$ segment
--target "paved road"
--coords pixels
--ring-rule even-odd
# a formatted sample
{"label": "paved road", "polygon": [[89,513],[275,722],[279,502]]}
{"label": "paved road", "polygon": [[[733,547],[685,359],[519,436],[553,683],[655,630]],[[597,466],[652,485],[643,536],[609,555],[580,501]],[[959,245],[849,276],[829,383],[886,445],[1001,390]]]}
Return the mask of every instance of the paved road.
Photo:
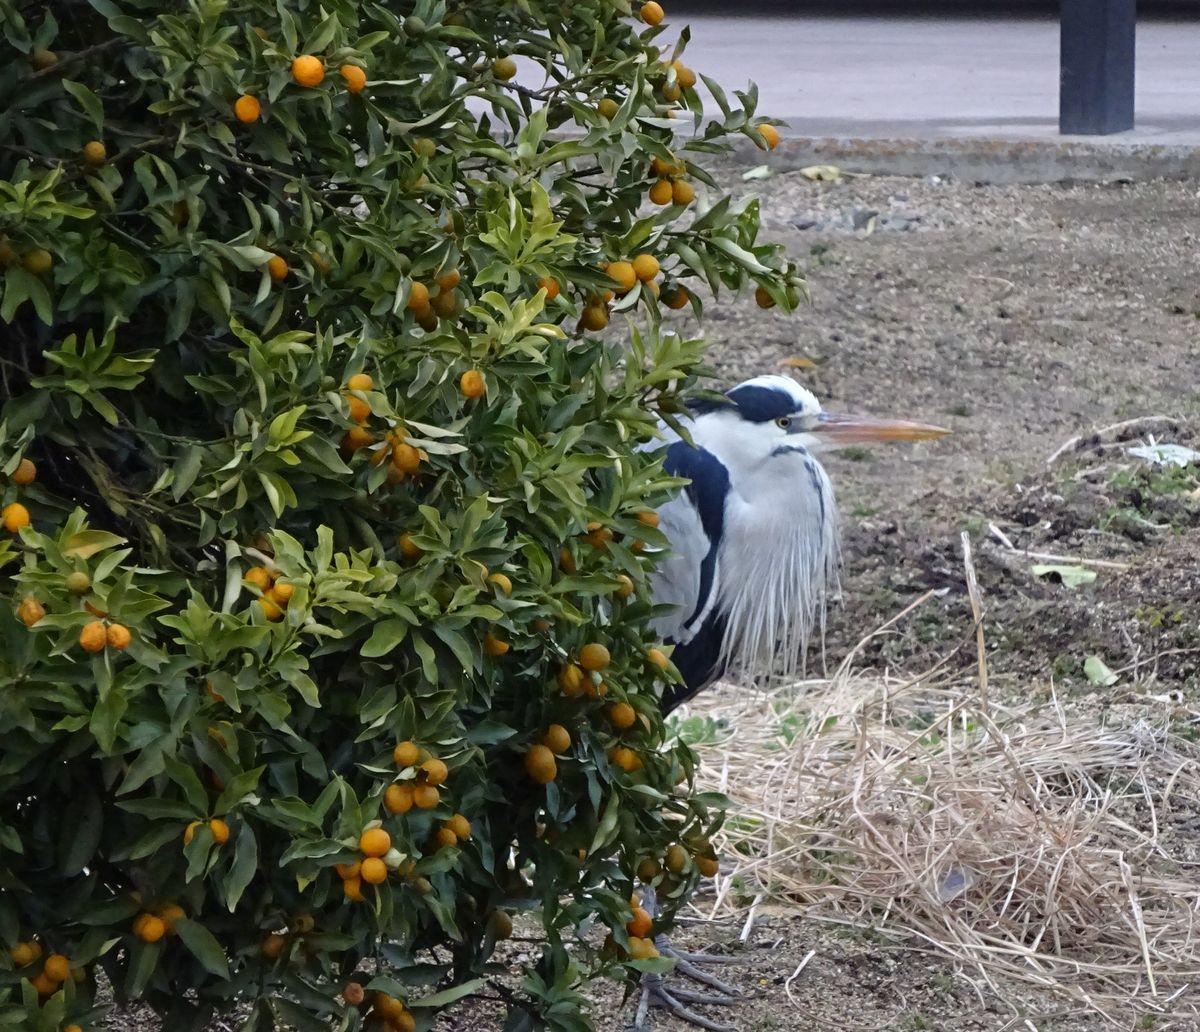
{"label": "paved road", "polygon": [[[760,110],[791,122],[792,136],[942,139],[981,137],[1015,140],[1057,140],[1058,22],[1052,19],[909,18],[794,16],[731,17],[681,13],[672,19],[668,8],[669,25],[690,24],[693,36],[685,60],[729,89],[756,80],[761,94]],[[1143,21],[1138,32],[1137,129],[1105,140],[1200,146],[1200,22]]]}

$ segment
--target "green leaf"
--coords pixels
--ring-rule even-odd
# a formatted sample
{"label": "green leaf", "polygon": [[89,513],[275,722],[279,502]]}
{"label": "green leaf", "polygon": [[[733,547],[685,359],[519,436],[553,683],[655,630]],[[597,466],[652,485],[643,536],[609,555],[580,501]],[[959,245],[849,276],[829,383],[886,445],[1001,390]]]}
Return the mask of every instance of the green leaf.
{"label": "green leaf", "polygon": [[156,943],[137,942],[130,950],[130,961],[124,989],[127,998],[138,999],[153,975],[164,948],[164,942],[160,941]]}
{"label": "green leaf", "polygon": [[301,49],[303,53],[319,53],[327,48],[341,28],[337,15],[331,14],[324,19],[316,28],[311,36],[307,38]]}
{"label": "green leaf", "polygon": [[411,638],[412,645],[421,661],[422,672],[429,683],[436,685],[438,681],[438,672],[435,652],[426,639],[422,636],[415,634]]}
{"label": "green leaf", "polygon": [[11,324],[17,311],[22,303],[29,298],[29,288],[33,278],[27,271],[17,265],[13,265],[6,271],[3,296],[3,300],[0,304],[0,321]]}
{"label": "green leaf", "polygon": [[391,618],[376,623],[370,637],[363,645],[360,654],[366,658],[372,658],[384,656],[391,652],[401,644],[408,632],[408,622],[397,618]]}
{"label": "green leaf", "polygon": [[175,819],[190,821],[197,818],[197,811],[192,805],[176,800],[152,798],[119,801],[116,805],[126,811],[150,818]]}
{"label": "green leaf", "polygon": [[825,164],[808,166],[800,169],[799,173],[806,178],[813,181],[832,182],[840,180],[841,172],[838,166]]}
{"label": "green leaf", "polygon": [[1115,684],[1119,679],[1118,675],[1109,668],[1099,656],[1091,655],[1086,658],[1083,665],[1083,671],[1089,682],[1093,684],[1106,687]]}
{"label": "green leaf", "polygon": [[137,860],[155,853],[166,844],[178,842],[181,833],[178,825],[173,822],[165,825],[157,824],[152,826],[142,835],[130,843],[124,844],[109,857],[114,860],[132,859]]}
{"label": "green leaf", "polygon": [[[272,474],[259,472],[258,477],[266,493],[276,517],[281,516],[287,504],[284,493],[280,490],[282,479]],[[282,482],[283,486],[286,487],[286,482]]]}
{"label": "green leaf", "polygon": [[618,797],[611,797],[606,805],[598,825],[588,852],[593,853],[611,840],[617,831],[620,808]]}
{"label": "green leaf", "polygon": [[225,880],[225,899],[228,910],[232,913],[236,908],[243,894],[254,878],[258,865],[258,849],[257,840],[249,822],[243,822],[237,840],[233,865]]}
{"label": "green leaf", "polygon": [[48,291],[43,281],[19,265],[15,264],[6,269],[4,282],[5,286],[3,302],[0,306],[0,321],[8,323],[12,322],[16,311],[25,300],[31,300],[40,320],[48,325],[53,322],[53,305]]}
{"label": "green leaf", "polygon": [[269,1006],[285,1027],[293,1028],[301,1032],[328,1032],[330,1027],[328,1022],[320,1018],[307,1008],[280,996],[273,996],[268,999]]}
{"label": "green leaf", "polygon": [[700,78],[718,105],[727,120],[730,116],[732,112],[724,91],[717,82],[705,75],[701,74]]}
{"label": "green leaf", "polygon": [[75,98],[88,116],[97,132],[102,132],[105,120],[102,103],[97,95],[85,85],[79,82],[63,79],[61,83],[64,89]]}
{"label": "green leaf", "polygon": [[177,502],[185,495],[195,482],[200,471],[204,453],[203,449],[196,444],[183,449],[180,453],[173,470],[172,495]]}
{"label": "green leaf", "polygon": [[105,531],[97,530],[86,530],[71,535],[63,544],[63,556],[83,559],[87,559],[103,550],[125,544],[127,539]]}
{"label": "green leaf", "polygon": [[432,628],[435,634],[452,652],[464,671],[472,672],[478,669],[479,663],[478,655],[463,634],[440,623],[435,623]]}
{"label": "green leaf", "polygon": [[141,787],[148,779],[162,773],[165,768],[165,757],[161,744],[155,743],[143,749],[130,765],[117,791],[118,795],[134,791]]}
{"label": "green leaf", "polygon": [[410,1004],[411,1009],[424,1008],[442,1008],[477,992],[487,984],[487,980],[481,977],[433,994],[413,1000]]}
{"label": "green leaf", "polygon": [[92,859],[99,844],[104,822],[104,815],[100,798],[91,787],[81,787],[64,812],[59,835],[59,872],[66,877],[72,877],[80,873]]}
{"label": "green leaf", "polygon": [[21,839],[15,828],[7,825],[0,825],[0,848],[19,854],[23,853],[24,851]]}
{"label": "green leaf", "polygon": [[754,254],[728,238],[722,237],[716,237],[711,240],[712,245],[726,254],[748,272],[762,275],[769,274],[772,270],[762,264]]}
{"label": "green leaf", "polygon": [[210,931],[197,921],[185,918],[181,918],[175,924],[175,930],[185,946],[210,973],[225,979],[229,979],[229,968],[228,961],[219,943]]}
{"label": "green leaf", "polygon": [[128,702],[124,691],[113,688],[100,698],[93,710],[89,724],[89,728],[103,754],[109,755],[113,753],[121,720],[128,709]]}
{"label": "green leaf", "polygon": [[297,858],[312,859],[319,859],[337,854],[344,851],[345,847],[340,842],[330,839],[296,839],[284,852],[279,861],[280,866],[285,866]]}
{"label": "green leaf", "polygon": [[243,802],[253,791],[254,791],[267,767],[263,765],[248,771],[240,772],[228,781],[213,807],[212,812],[213,816],[223,816]]}
{"label": "green leaf", "polygon": [[481,746],[495,745],[509,740],[515,737],[518,733],[516,729],[500,722],[491,720],[484,720],[469,729],[466,734],[466,739],[476,745]]}
{"label": "green leaf", "polygon": [[338,453],[337,449],[328,441],[318,437],[309,437],[299,445],[299,450],[303,453],[308,454],[316,462],[332,473],[343,476],[351,474],[351,469],[346,464]]}
{"label": "green leaf", "polygon": [[189,764],[174,757],[168,757],[165,761],[165,768],[172,781],[182,789],[188,802],[193,809],[193,815],[198,817],[206,815],[208,811],[208,795],[195,769]]}
{"label": "green leaf", "polygon": [[187,861],[187,867],[185,873],[185,881],[190,883],[202,877],[207,871],[215,843],[210,826],[206,823],[198,825],[194,830],[192,840],[184,845],[184,855]]}
{"label": "green leaf", "polygon": [[1035,576],[1059,580],[1066,588],[1073,589],[1091,583],[1097,579],[1097,572],[1082,566],[1062,564],[1042,564],[1031,567]]}
{"label": "green leaf", "polygon": [[84,925],[95,926],[123,924],[133,918],[138,912],[139,908],[137,902],[128,896],[123,896],[112,899],[96,901],[90,903],[85,913],[79,919]]}

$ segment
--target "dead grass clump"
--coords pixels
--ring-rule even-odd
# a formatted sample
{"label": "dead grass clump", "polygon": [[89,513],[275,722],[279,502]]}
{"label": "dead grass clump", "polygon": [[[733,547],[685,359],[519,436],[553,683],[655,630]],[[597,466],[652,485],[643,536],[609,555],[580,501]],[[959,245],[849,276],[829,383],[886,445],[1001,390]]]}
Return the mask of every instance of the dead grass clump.
{"label": "dead grass clump", "polygon": [[691,708],[692,721],[706,727],[736,726],[736,739],[700,743],[707,788],[725,791],[735,803],[720,844],[726,861],[716,909],[729,906],[735,894],[786,899],[804,908],[812,919],[856,926],[940,953],[994,988],[1010,977],[1066,995],[1104,1015],[1134,1001],[1140,1010],[1196,1013],[1183,995],[1200,972],[1196,925],[1200,912],[1200,882],[1187,854],[1196,844],[1180,833],[1200,813],[1200,750],[1170,730],[1169,718],[1111,717],[1032,698],[1004,705],[982,703],[977,685],[862,679],[843,672],[832,680],[804,683],[787,702],[778,695],[708,692]]}

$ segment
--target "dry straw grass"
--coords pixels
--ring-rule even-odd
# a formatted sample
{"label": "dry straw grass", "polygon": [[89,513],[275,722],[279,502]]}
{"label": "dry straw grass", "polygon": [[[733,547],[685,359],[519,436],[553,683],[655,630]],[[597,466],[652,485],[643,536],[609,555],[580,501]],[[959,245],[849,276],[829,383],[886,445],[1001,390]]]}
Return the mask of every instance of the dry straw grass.
{"label": "dry straw grass", "polygon": [[970,978],[998,993],[1009,979],[1046,990],[1114,1021],[1128,1020],[1129,1011],[1198,1016],[1190,985],[1199,977],[1200,868],[1197,832],[1200,820],[1200,749],[1171,730],[1170,713],[1151,707],[1071,708],[1046,691],[1016,699],[988,700],[982,636],[979,671],[968,680],[932,673],[912,680],[856,676],[845,666],[833,678],[803,682],[784,694],[709,691],[690,709],[691,725],[729,730],[699,747],[708,788],[726,792],[735,803],[719,842],[724,866],[713,914],[755,897],[791,902],[812,919],[863,929],[948,958]]}

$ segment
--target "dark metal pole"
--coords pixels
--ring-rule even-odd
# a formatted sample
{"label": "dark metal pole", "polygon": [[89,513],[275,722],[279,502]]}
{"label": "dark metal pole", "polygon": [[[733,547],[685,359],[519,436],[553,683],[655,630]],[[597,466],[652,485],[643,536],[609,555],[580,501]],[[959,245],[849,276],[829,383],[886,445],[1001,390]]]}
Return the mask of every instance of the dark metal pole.
{"label": "dark metal pole", "polygon": [[1064,134],[1110,134],[1134,128],[1134,112],[1136,0],[1062,0],[1060,60],[1060,132]]}

